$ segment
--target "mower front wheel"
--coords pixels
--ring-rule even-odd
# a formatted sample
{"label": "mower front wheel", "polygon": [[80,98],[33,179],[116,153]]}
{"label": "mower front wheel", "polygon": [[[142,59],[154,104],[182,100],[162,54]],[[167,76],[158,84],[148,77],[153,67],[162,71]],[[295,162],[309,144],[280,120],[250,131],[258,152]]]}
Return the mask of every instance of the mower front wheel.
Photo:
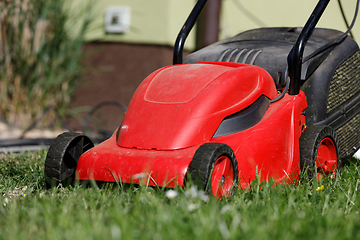
{"label": "mower front wheel", "polygon": [[66,132],[59,135],[51,144],[45,160],[45,169],[44,171],[46,184],[48,188],[61,184],[65,186],[73,184],[75,177],[75,173],[78,161],[81,155],[86,151],[95,146],[90,139],[86,136],[82,134],[73,132]]}
{"label": "mower front wheel", "polygon": [[309,179],[312,179],[315,174],[318,180],[323,178],[327,176],[334,177],[336,173],[340,168],[339,151],[339,144],[337,136],[334,130],[330,126],[318,125],[311,125],[306,127],[300,138],[299,147],[300,145],[300,166],[302,171],[308,175]]}
{"label": "mower front wheel", "polygon": [[220,143],[205,143],[198,148],[189,166],[187,173],[187,178],[190,178],[199,189],[205,190],[205,192],[218,198],[231,196],[238,183],[238,164],[234,153],[228,145]]}

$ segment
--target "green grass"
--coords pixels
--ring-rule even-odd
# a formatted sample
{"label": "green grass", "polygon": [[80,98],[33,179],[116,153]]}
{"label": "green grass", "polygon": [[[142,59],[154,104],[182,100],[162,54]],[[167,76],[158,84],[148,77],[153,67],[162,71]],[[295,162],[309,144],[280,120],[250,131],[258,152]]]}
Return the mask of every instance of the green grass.
{"label": "green grass", "polygon": [[[0,158],[0,239],[257,239],[358,239],[360,235],[360,218],[359,214],[360,194],[359,166],[352,163],[344,168],[338,179],[328,179],[322,182],[301,183],[297,186],[284,184],[272,187],[272,182],[258,184],[253,181],[251,191],[237,190],[233,198],[218,200],[210,197],[208,201],[190,191],[177,188],[178,195],[171,200],[166,197],[167,190],[152,188],[144,186],[132,186],[125,188],[116,185],[99,188],[94,187],[86,189],[78,187],[46,190],[44,182],[43,171],[45,152],[36,152],[17,155],[5,155]],[[324,191],[316,191],[317,187],[324,184]],[[10,192],[15,191],[10,199]]]}

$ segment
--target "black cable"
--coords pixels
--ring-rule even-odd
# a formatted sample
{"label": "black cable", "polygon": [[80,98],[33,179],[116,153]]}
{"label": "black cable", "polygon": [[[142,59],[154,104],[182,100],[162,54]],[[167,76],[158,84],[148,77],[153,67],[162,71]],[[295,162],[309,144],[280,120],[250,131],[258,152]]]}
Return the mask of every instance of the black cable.
{"label": "black cable", "polygon": [[36,126],[37,124],[38,123],[44,118],[47,112],[51,109],[53,108],[51,106],[47,106],[43,112],[42,112],[41,116],[37,119],[28,127],[23,131],[20,137],[20,139],[23,139],[25,134]]}
{"label": "black cable", "polygon": [[[0,140],[0,148],[18,147],[31,146],[49,146],[54,139],[43,138],[31,139],[24,139],[25,133],[33,129],[46,115],[50,110],[54,110],[61,122],[64,128],[70,131],[73,131],[65,122],[56,109],[52,106],[47,106],[39,118],[38,118],[25,129],[22,133],[19,139],[6,139]],[[92,108],[85,119],[82,127],[85,131],[92,115],[99,109],[104,106],[113,105],[118,107],[125,112],[127,108],[126,106],[120,103],[113,101],[107,101],[99,104]],[[101,142],[109,137],[107,133],[103,134],[106,138],[92,139],[96,142]],[[5,153],[6,151],[0,151],[0,153]]]}
{"label": "black cable", "polygon": [[85,118],[82,128],[82,132],[85,133],[86,133],[86,130],[92,115],[98,110],[103,107],[105,106],[109,106],[110,105],[119,107],[124,113],[127,109],[128,108],[124,105],[115,101],[104,101],[106,102],[102,102],[94,107],[92,109],[87,115]]}
{"label": "black cable", "polygon": [[[25,134],[29,131],[33,129],[46,115],[50,110],[54,110],[57,115],[57,116],[61,121],[63,127],[69,131],[73,131],[65,122],[58,112],[53,106],[47,106],[39,118],[37,118],[34,122],[30,124],[30,126],[25,129],[22,133],[19,139],[24,139]],[[100,103],[91,109],[90,111],[87,115],[82,126],[82,131],[85,133],[87,127],[91,117],[97,110],[104,106],[111,105],[119,107],[122,111],[126,112],[127,107],[122,104],[115,101],[106,101]]]}
{"label": "black cable", "polygon": [[275,98],[270,101],[270,103],[273,103],[278,101],[283,98],[288,91],[289,90],[290,82],[290,77],[288,77],[287,80],[285,87],[281,94]]}
{"label": "black cable", "polygon": [[65,122],[60,116],[60,115],[53,106],[47,106],[43,112],[42,113],[40,117],[38,118],[23,131],[19,139],[23,139],[24,138],[26,133],[34,128],[46,115],[46,113],[50,111],[50,110],[54,110],[57,116],[60,120],[63,127],[64,128],[70,131],[73,131]]}
{"label": "black cable", "polygon": [[37,139],[8,139],[0,140],[0,148],[12,147],[23,146],[45,146],[49,146],[53,140],[54,139],[43,138],[39,138]]}
{"label": "black cable", "polygon": [[[344,21],[347,29],[351,28],[350,27],[348,23],[347,19],[345,15],[345,13],[342,6],[341,1],[342,0],[338,0],[338,4],[342,15]],[[349,31],[351,37],[354,38],[351,30],[350,33]]]}
{"label": "black cable", "polygon": [[234,5],[238,8],[239,12],[240,11],[248,18],[253,22],[259,26],[262,27],[267,27],[267,25],[258,18],[244,7],[239,0],[233,0]]}
{"label": "black cable", "polygon": [[353,27],[355,23],[358,13],[359,8],[359,4],[360,0],[357,0],[357,2],[354,15],[352,22],[347,31],[340,36],[336,38],[328,43],[319,48],[315,51],[309,55],[305,58],[304,57],[303,63],[316,56],[331,48],[336,46],[342,43],[346,38]]}

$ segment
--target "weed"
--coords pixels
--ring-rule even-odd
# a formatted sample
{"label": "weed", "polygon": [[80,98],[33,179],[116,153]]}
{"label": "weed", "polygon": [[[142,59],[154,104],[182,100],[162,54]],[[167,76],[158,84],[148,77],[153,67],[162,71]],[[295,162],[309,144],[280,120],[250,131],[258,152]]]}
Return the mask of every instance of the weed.
{"label": "weed", "polygon": [[[64,115],[71,96],[78,82],[80,74],[80,60],[84,33],[90,21],[86,14],[88,10],[87,6],[76,12],[77,16],[72,16],[66,6],[64,0],[23,0],[9,1],[0,1],[0,114],[4,121],[20,127],[27,126],[41,115],[44,110],[49,107],[56,109],[57,114]],[[77,36],[70,37],[66,28],[67,22],[72,21],[80,16],[84,18]],[[52,124],[57,115],[53,110],[52,114],[48,114],[45,121]]]}

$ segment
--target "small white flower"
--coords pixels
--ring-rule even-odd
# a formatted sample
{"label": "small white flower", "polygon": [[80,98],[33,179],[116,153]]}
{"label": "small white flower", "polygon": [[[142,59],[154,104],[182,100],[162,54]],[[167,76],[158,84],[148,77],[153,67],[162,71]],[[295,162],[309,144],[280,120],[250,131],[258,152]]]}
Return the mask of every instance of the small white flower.
{"label": "small white flower", "polygon": [[148,203],[148,199],[144,196],[143,195],[140,199],[141,203],[143,204],[147,204]]}
{"label": "small white flower", "polygon": [[4,199],[3,206],[6,206],[7,205],[9,201],[7,197]]}
{"label": "small white flower", "polygon": [[209,196],[205,194],[206,193],[202,190],[198,191],[198,198],[206,203],[210,202],[209,201]]}
{"label": "small white flower", "polygon": [[207,196],[203,190],[197,190],[197,187],[195,186],[191,186],[185,193],[185,195],[186,197],[195,199],[196,198],[201,200],[207,203],[209,201],[209,197]]}
{"label": "small white flower", "polygon": [[147,174],[145,173],[140,173],[133,175],[133,179],[137,180],[135,179],[141,179],[147,176]]}
{"label": "small white flower", "polygon": [[112,225],[110,229],[111,230],[111,234],[113,239],[121,239],[121,228],[120,230],[119,226],[115,225]]}
{"label": "small white flower", "polygon": [[189,212],[191,212],[199,208],[200,208],[200,204],[199,203],[193,204],[195,203],[190,203],[192,204],[189,204],[187,208]]}
{"label": "small white flower", "polygon": [[197,198],[198,194],[197,187],[193,185],[193,186],[190,187],[185,193],[185,195],[186,197]]}
{"label": "small white flower", "polygon": [[223,214],[227,212],[228,211],[230,211],[234,208],[230,205],[227,205],[223,206],[221,210],[221,214]]}
{"label": "small white flower", "polygon": [[174,190],[171,189],[166,192],[166,197],[170,199],[172,199],[176,197],[177,197],[178,193]]}

